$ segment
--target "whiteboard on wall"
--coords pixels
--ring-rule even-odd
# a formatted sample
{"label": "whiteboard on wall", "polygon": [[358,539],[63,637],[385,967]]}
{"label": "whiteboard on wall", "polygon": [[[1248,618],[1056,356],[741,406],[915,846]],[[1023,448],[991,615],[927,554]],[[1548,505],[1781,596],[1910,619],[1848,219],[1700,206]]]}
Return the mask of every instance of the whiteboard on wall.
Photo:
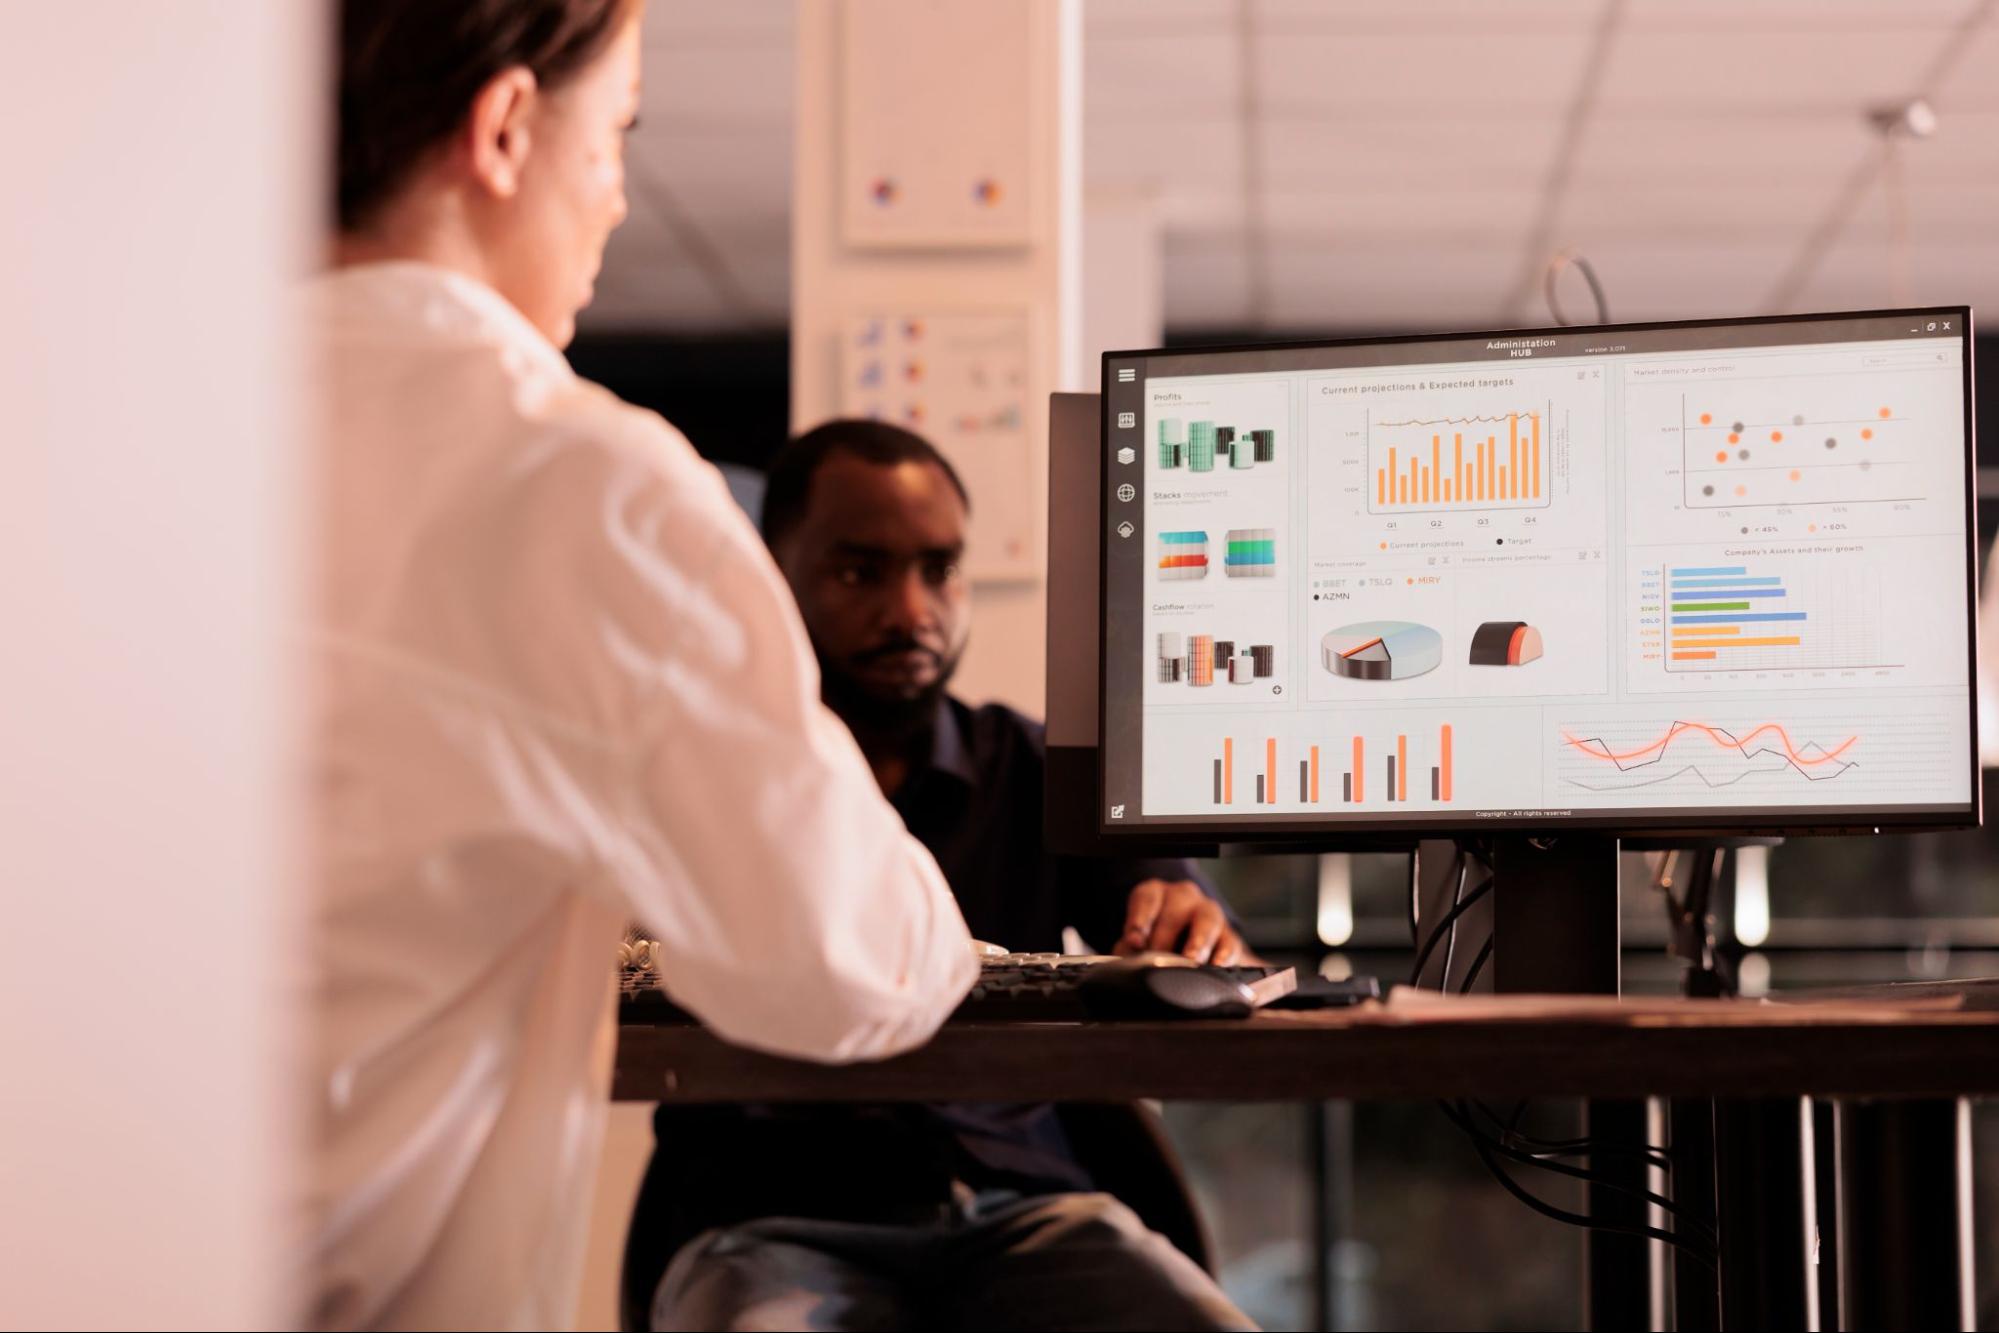
{"label": "whiteboard on wall", "polygon": [[846,320],[840,362],[842,415],[884,421],[910,429],[935,445],[958,473],[973,501],[964,571],[975,580],[1027,579],[1039,575],[1038,489],[1028,426],[1031,343],[1029,315],[1025,309],[918,313],[867,312]]}
{"label": "whiteboard on wall", "polygon": [[839,70],[841,222],[844,242],[855,247],[940,246],[1025,246],[1033,239],[1030,191],[1033,121],[1034,5],[1014,1],[969,3],[962,0],[849,0],[841,6]]}

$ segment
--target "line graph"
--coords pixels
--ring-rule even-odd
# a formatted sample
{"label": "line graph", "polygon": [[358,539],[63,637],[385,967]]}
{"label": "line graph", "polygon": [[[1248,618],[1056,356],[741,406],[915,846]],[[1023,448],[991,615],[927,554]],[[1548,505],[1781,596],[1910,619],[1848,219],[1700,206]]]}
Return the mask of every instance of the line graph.
{"label": "line graph", "polygon": [[1621,749],[1601,735],[1579,737],[1564,731],[1563,744],[1589,760],[1627,774],[1660,767],[1682,737],[1696,738],[1733,755],[1747,765],[1766,758],[1780,761],[1713,775],[1695,761],[1665,774],[1645,773],[1630,782],[1599,782],[1564,773],[1563,781],[1590,791],[1621,791],[1664,784],[1690,775],[1711,790],[1735,785],[1752,776],[1777,776],[1788,772],[1811,782],[1833,781],[1858,767],[1857,761],[1844,758],[1860,740],[1852,734],[1828,748],[1815,740],[1798,745],[1781,723],[1762,723],[1739,735],[1730,729],[1693,721],[1677,720],[1651,742]]}
{"label": "line graph", "polygon": [[1566,780],[1572,785],[1593,792],[1622,792],[1660,785],[1691,775],[1711,790],[1731,787],[1749,777],[1783,772],[1787,765],[1777,765],[1769,768],[1745,770],[1733,776],[1717,780],[1711,779],[1695,765],[1687,765],[1668,774],[1625,783],[1595,784],[1571,778]]}
{"label": "line graph", "polygon": [[1865,809],[1966,799],[1970,776],[1964,714],[1969,692],[1962,689],[1903,696],[1864,707],[1851,700],[1787,700],[1776,709],[1769,703],[1702,707],[1700,712],[1627,705],[1546,718],[1543,774],[1549,790],[1580,806],[1641,811],[1651,808]]}

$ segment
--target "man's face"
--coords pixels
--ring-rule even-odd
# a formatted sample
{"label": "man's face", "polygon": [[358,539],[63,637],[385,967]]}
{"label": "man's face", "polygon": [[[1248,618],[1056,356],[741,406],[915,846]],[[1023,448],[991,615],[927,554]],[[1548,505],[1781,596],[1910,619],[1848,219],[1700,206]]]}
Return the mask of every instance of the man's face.
{"label": "man's face", "polygon": [[820,662],[829,703],[851,721],[923,721],[955,669],[970,634],[970,593],[960,568],[965,539],[966,505],[942,469],[927,461],[879,465],[836,452],[824,459],[812,478],[803,517],[774,553],[795,595]]}

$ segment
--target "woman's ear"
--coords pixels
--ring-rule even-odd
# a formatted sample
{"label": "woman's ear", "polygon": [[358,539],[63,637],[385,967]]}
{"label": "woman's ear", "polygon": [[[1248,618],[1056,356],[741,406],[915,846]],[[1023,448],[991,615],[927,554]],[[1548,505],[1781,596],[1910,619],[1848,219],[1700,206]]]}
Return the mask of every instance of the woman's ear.
{"label": "woman's ear", "polygon": [[528,123],[538,92],[536,76],[524,66],[514,66],[494,76],[474,97],[465,125],[465,142],[472,178],[496,198],[511,198],[517,193],[531,144]]}

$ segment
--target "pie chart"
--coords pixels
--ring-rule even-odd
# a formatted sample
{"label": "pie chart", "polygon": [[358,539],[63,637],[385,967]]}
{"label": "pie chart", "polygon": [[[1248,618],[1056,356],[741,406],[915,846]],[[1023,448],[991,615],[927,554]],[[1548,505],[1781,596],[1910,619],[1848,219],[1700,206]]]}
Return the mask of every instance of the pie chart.
{"label": "pie chart", "polygon": [[1321,639],[1322,663],[1332,674],[1353,679],[1375,681],[1404,679],[1422,675],[1438,667],[1442,657],[1442,641],[1439,632],[1421,624],[1399,621],[1366,621],[1331,630]]}

